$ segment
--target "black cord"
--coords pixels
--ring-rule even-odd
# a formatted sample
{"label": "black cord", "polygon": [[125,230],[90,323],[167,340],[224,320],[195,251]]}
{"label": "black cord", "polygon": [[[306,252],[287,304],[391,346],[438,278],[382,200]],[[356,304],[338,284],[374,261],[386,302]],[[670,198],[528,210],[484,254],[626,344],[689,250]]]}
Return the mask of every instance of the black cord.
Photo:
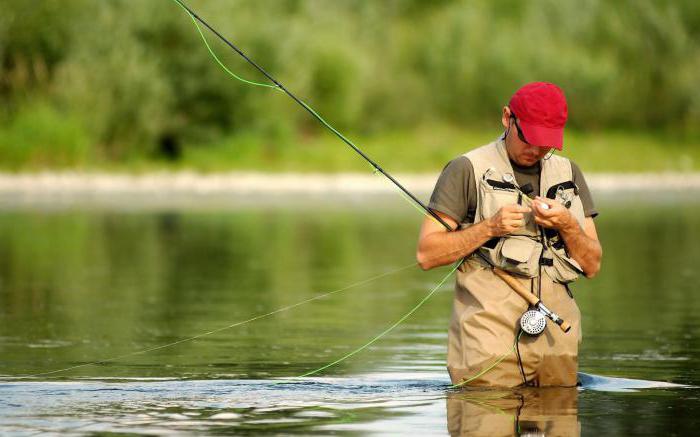
{"label": "black cord", "polygon": [[[519,368],[523,381],[523,385],[528,386],[531,384],[526,377],[519,348],[519,340],[522,333],[523,332],[522,327],[519,326],[518,334],[517,334],[515,342],[517,359]],[[538,279],[537,296],[541,301],[542,277],[542,269],[541,256],[538,262]],[[537,225],[539,238],[544,250],[545,244],[545,236],[542,227]],[[530,292],[534,295],[534,277],[531,281],[531,288]],[[541,185],[541,172],[540,170],[539,182]]]}
{"label": "black cord", "polygon": [[520,401],[520,403],[516,409],[516,414],[514,422],[515,429],[515,433],[514,435],[518,436],[521,434],[520,425],[520,418],[521,412],[525,405],[525,398],[522,394],[518,393],[516,393],[516,398],[517,396]]}
{"label": "black cord", "polygon": [[[528,386],[529,384],[525,374],[522,359],[519,348],[519,341],[521,336],[523,332],[522,328],[518,323],[518,332],[516,335],[515,342],[516,354],[518,365],[521,375],[523,381],[523,385]],[[531,294],[533,291],[534,285],[534,281],[535,280],[531,279]]]}
{"label": "black cord", "polygon": [[[538,268],[538,292],[537,294],[539,299],[541,300],[542,280],[542,265],[541,262]],[[544,248],[544,243],[542,243],[542,244]]]}
{"label": "black cord", "polygon": [[518,333],[515,340],[516,350],[516,354],[519,368],[523,381],[523,385],[528,386],[529,384],[525,375],[524,368],[522,362],[522,360],[519,349],[519,340],[522,333],[522,328],[519,328]]}
{"label": "black cord", "polygon": [[[540,261],[538,267],[538,297],[541,301],[542,274],[542,258],[546,246],[545,243],[545,237],[543,228],[539,225],[537,225],[538,232],[541,246],[543,250],[540,257]],[[541,179],[542,167],[541,165],[538,177],[538,189],[541,194],[542,191],[542,184]]]}

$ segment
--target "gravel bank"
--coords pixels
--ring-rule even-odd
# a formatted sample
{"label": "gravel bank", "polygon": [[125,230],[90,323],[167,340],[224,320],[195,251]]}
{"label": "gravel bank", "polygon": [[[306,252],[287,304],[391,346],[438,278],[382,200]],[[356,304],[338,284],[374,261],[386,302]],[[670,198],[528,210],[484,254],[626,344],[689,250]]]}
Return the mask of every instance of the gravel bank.
{"label": "gravel bank", "polygon": [[[262,194],[290,194],[379,193],[390,192],[396,189],[389,181],[379,175],[363,174],[274,174],[238,172],[234,173],[204,174],[189,172],[153,173],[141,175],[89,173],[46,173],[24,174],[0,174],[0,195],[95,195],[116,193],[125,194],[189,194],[196,195],[219,194],[242,194],[247,195]],[[593,192],[650,190],[654,191],[700,189],[700,173],[674,174],[589,174],[587,179]],[[398,174],[393,176],[411,191],[429,194],[437,178],[437,174]]]}

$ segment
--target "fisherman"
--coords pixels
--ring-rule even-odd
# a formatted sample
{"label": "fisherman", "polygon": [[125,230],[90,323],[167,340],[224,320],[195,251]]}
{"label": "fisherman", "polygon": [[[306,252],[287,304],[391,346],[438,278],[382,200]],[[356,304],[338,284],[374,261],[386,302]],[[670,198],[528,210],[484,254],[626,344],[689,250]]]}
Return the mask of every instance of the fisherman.
{"label": "fisherman", "polygon": [[[562,89],[551,83],[533,82],[518,89],[502,112],[502,122],[505,132],[499,139],[456,158],[445,166],[434,188],[429,207],[456,231],[450,232],[430,216],[422,223],[416,259],[424,270],[464,260],[457,272],[453,311],[448,337],[448,370],[453,383],[474,386],[573,386],[577,385],[578,347],[581,340],[580,311],[568,286],[582,274],[591,279],[599,271],[602,253],[593,219],[597,214],[583,174],[572,161],[552,153],[563,149],[563,131],[567,118],[567,105]],[[550,326],[539,336],[520,335],[519,318],[528,308],[527,302],[492,272],[495,265],[513,276],[573,327],[567,334]]]}

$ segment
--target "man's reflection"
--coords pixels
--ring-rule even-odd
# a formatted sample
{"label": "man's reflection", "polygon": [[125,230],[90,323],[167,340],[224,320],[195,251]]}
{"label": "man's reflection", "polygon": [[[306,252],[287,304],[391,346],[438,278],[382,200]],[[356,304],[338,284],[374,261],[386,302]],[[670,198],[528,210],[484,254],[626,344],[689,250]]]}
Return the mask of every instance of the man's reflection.
{"label": "man's reflection", "polygon": [[467,389],[449,394],[447,400],[448,429],[451,435],[488,436],[580,436],[580,425],[577,414],[577,402],[578,390],[574,388],[553,388],[526,388],[503,390],[481,390]]}

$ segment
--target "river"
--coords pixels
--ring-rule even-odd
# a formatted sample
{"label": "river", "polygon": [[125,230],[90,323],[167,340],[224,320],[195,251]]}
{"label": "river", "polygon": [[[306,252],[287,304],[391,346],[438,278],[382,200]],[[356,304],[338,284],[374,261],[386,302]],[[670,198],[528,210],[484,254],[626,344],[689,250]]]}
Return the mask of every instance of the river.
{"label": "river", "polygon": [[[233,197],[171,204],[153,201],[101,203],[35,204],[4,202],[0,217],[0,433],[26,435],[43,432],[85,434],[103,432],[156,434],[185,433],[208,434],[350,434],[585,435],[694,435],[700,418],[700,300],[696,299],[700,277],[700,192],[611,192],[596,197],[600,216],[595,220],[604,249],[603,268],[596,279],[579,281],[572,289],[583,314],[584,339],[580,351],[581,389],[452,390],[444,367],[453,285],[451,279],[412,316],[370,347],[310,378],[294,378],[322,366],[358,348],[407,313],[450,271],[445,268],[424,272],[412,264],[421,216],[399,198],[388,195]],[[291,306],[285,310],[236,326],[230,325]],[[637,380],[604,379],[602,375]],[[332,294],[294,305],[328,292]],[[681,384],[670,387],[653,381]]]}

